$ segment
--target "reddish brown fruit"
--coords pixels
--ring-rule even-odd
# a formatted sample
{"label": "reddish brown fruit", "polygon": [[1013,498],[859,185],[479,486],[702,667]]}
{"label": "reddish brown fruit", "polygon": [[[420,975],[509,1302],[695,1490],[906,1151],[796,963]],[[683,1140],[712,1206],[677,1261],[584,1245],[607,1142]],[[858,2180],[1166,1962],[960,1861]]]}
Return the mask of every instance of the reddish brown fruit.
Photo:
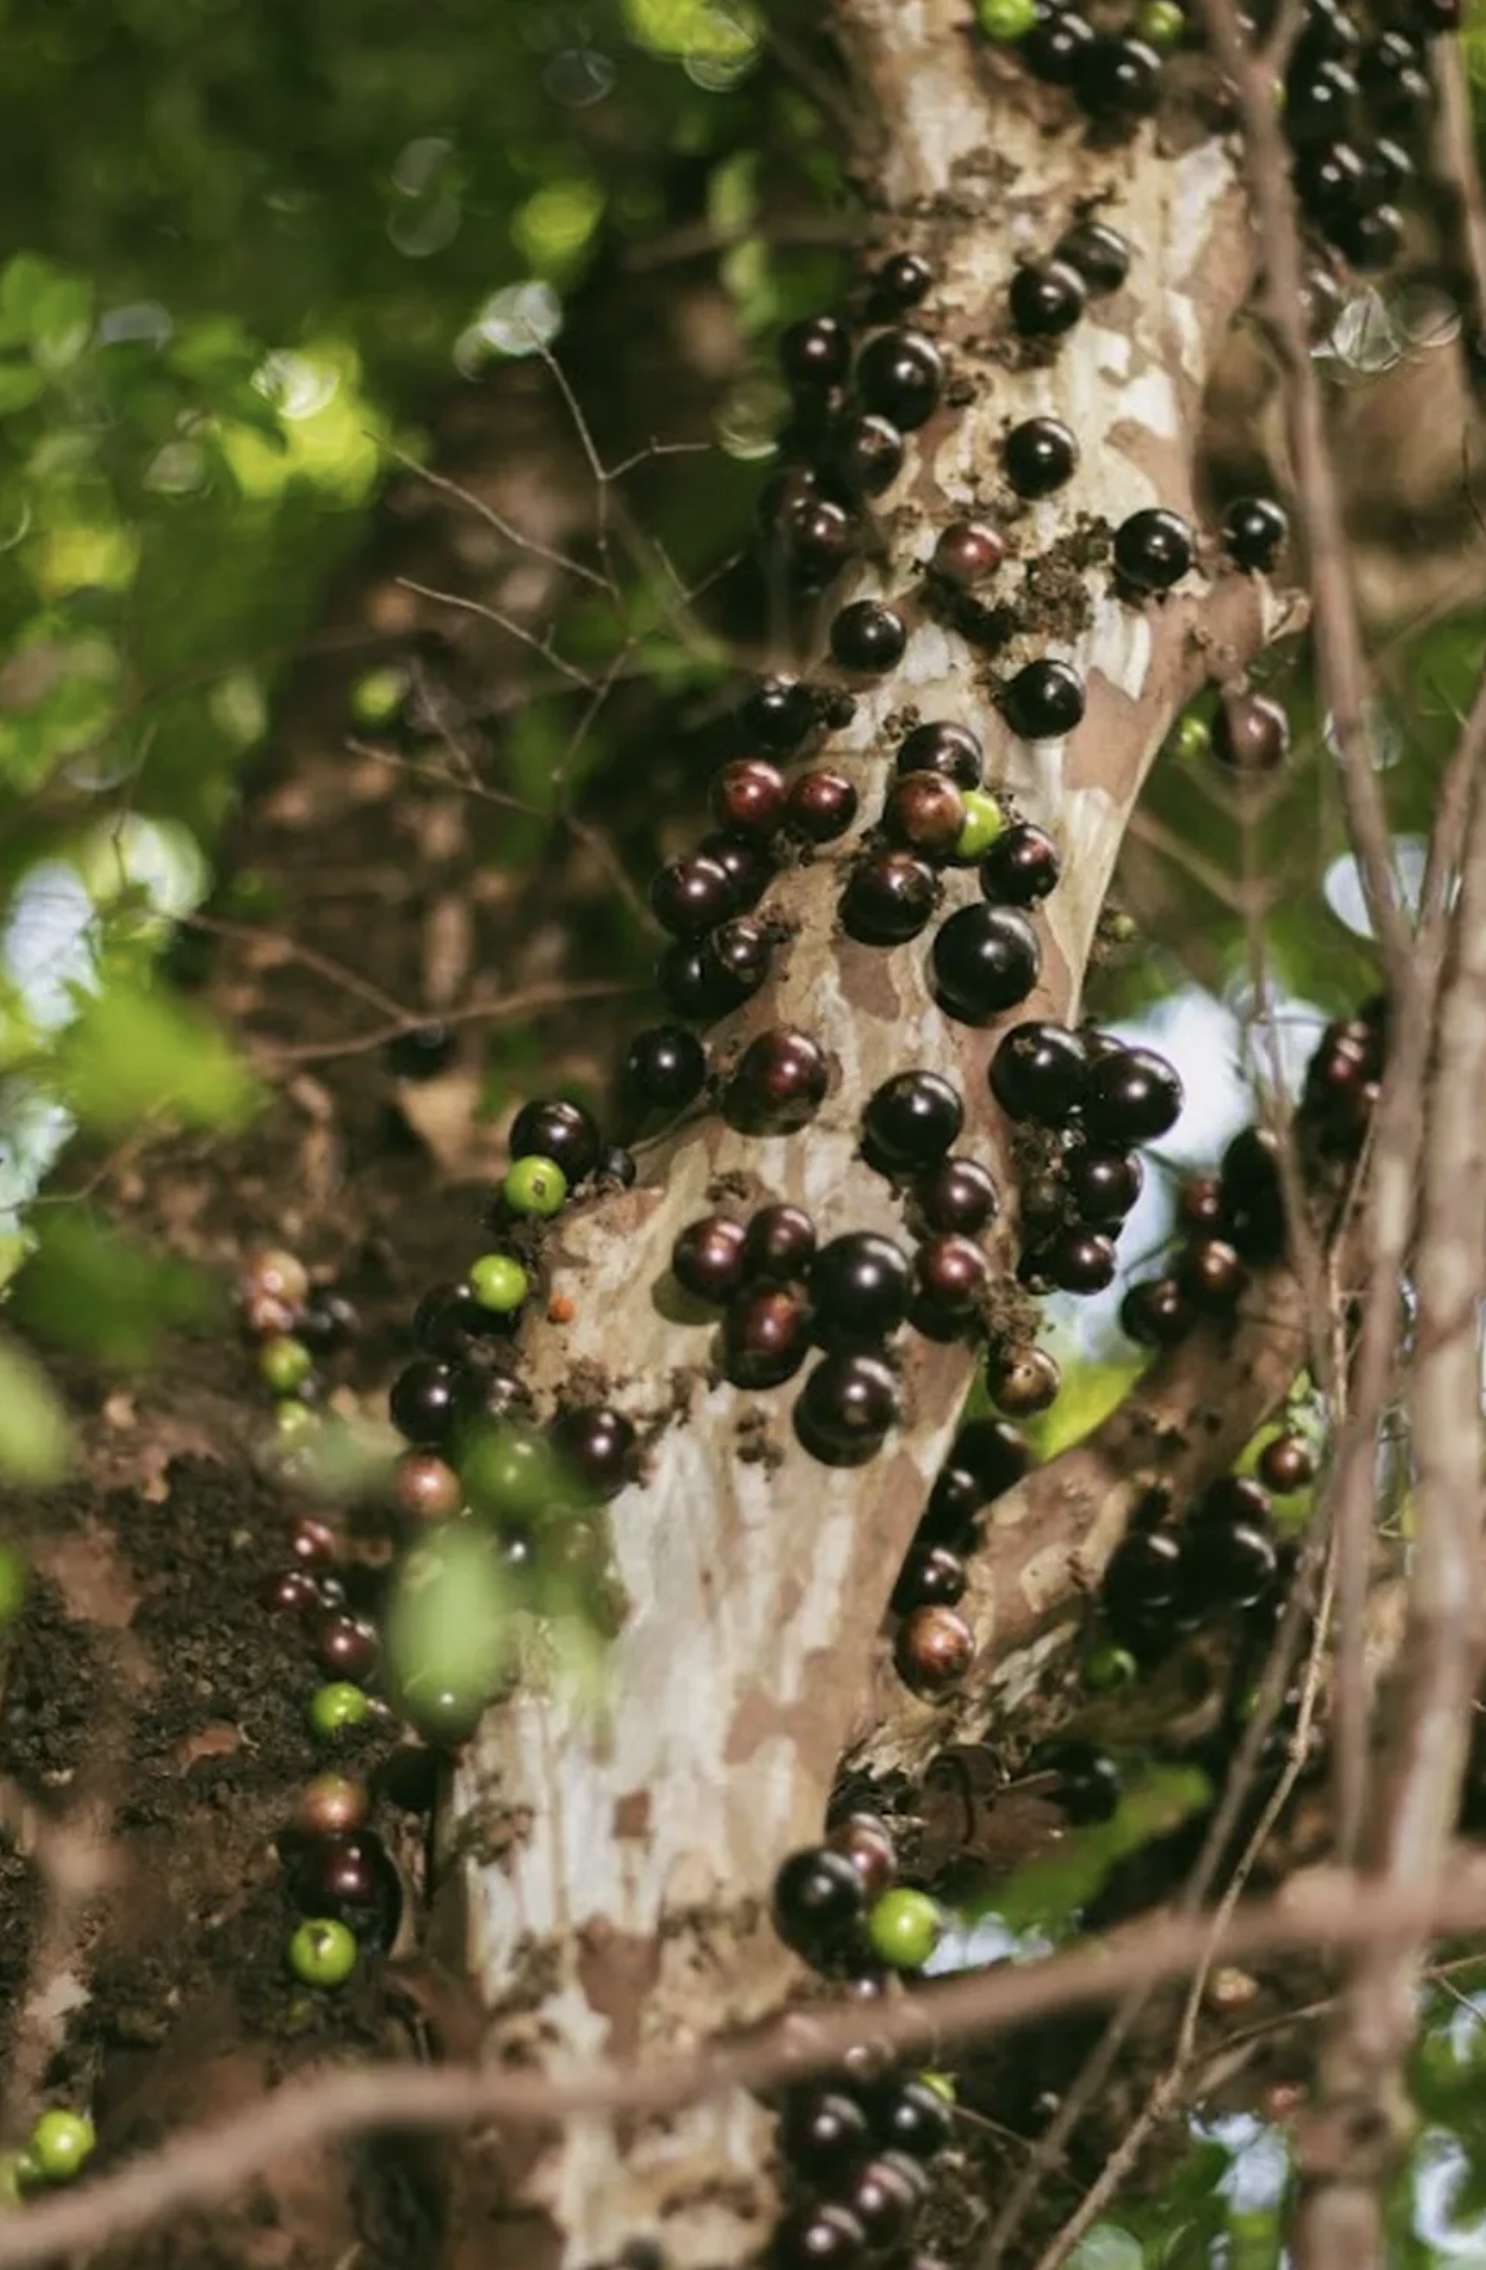
{"label": "reddish brown fruit", "polygon": [[950,1692],[966,1675],[974,1659],[975,1645],[973,1628],[957,1610],[944,1606],[930,1606],[916,1610],[901,1623],[894,1646],[894,1660],[900,1676],[914,1692],[929,1699]]}

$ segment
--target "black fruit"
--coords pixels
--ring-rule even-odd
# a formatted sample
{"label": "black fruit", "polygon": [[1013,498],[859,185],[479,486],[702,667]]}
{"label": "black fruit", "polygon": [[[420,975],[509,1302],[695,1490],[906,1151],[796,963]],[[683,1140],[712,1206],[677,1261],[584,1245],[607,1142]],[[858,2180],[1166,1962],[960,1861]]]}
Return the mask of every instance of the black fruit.
{"label": "black fruit", "polygon": [[901,776],[927,770],[944,776],[963,790],[977,788],[983,779],[983,751],[979,739],[968,727],[947,721],[931,721],[914,728],[905,738],[897,751],[896,770]]}
{"label": "black fruit", "polygon": [[696,1098],[705,1083],[707,1064],[705,1051],[696,1036],[676,1025],[645,1029],[631,1044],[623,1062],[623,1083],[634,1102],[643,1108],[672,1111],[682,1109]]}
{"label": "black fruit", "polygon": [[823,1100],[828,1084],[828,1069],[823,1052],[814,1040],[794,1027],[775,1027],[757,1036],[745,1049],[727,1090],[727,1110],[732,1123],[743,1132],[779,1134],[792,1131],[808,1123]]}
{"label": "black fruit", "polygon": [[930,563],[930,573],[941,582],[957,589],[969,589],[993,575],[1005,557],[1006,545],[999,533],[984,522],[962,520],[948,524],[940,533]]}
{"label": "black fruit", "polygon": [[894,1643],[894,1665],[906,1685],[926,1699],[949,1693],[966,1676],[974,1660],[975,1642],[974,1629],[956,1608],[929,1605],[913,1611],[900,1624]]}
{"label": "black fruit", "polygon": [[795,1422],[802,1444],[824,1463],[841,1466],[857,1465],[876,1455],[899,1413],[897,1382],[891,1368],[879,1357],[861,1353],[832,1353],[824,1356],[807,1378],[795,1407]]}
{"label": "black fruit", "polygon": [[791,2091],[780,2116],[779,2147],[788,2163],[813,2183],[831,2185],[871,2155],[875,2135],[864,2110],[854,2098],[822,2084]]}
{"label": "black fruit", "polygon": [[1087,288],[1079,271],[1058,261],[1040,265],[1027,265],[1016,270],[1009,287],[1008,302],[1014,328],[1024,337],[1053,339],[1069,332],[1082,316],[1087,302]]}
{"label": "black fruit", "polygon": [[844,2206],[816,2202],[790,2210],[776,2226],[770,2256],[770,2270],[857,2270],[867,2259],[867,2240],[861,2225]]}
{"label": "black fruit", "polygon": [[947,1232],[923,1241],[914,1255],[913,1272],[920,1301],[913,1318],[921,1329],[937,1332],[942,1326],[957,1327],[976,1315],[989,1283],[989,1265],[980,1247],[967,1237]]}
{"label": "black fruit", "polygon": [[926,259],[916,253],[904,252],[892,256],[877,269],[871,279],[872,294],[878,302],[904,311],[921,303],[933,284],[933,271]]}
{"label": "black fruit", "polygon": [[901,431],[887,418],[870,413],[846,417],[832,434],[829,444],[831,464],[845,483],[866,496],[875,497],[886,491],[901,472],[905,454]]}
{"label": "black fruit", "polygon": [[824,389],[844,384],[850,372],[850,340],[843,326],[831,316],[820,315],[791,324],[781,336],[778,350],[780,366],[787,381],[794,387]]}
{"label": "black fruit", "polygon": [[737,835],[772,836],[783,820],[787,790],[783,774],[768,760],[741,758],[724,765],[713,777],[709,798],[712,814],[720,827]]}
{"label": "black fruit", "polygon": [[1278,1566],[1276,1548],[1262,1529],[1244,1522],[1208,1523],[1187,1532],[1182,1542],[1181,1605],[1190,1614],[1207,1615],[1254,1606],[1273,1590]]}
{"label": "black fruit", "polygon": [[749,1221],[744,1241],[744,1267],[749,1279],[761,1278],[785,1282],[803,1280],[817,1251],[816,1227],[806,1211],[786,1202],[761,1208]]}
{"label": "black fruit", "polygon": [[1100,33],[1079,53],[1074,84],[1079,102],[1091,117],[1107,121],[1131,121],[1151,115],[1159,107],[1161,62],[1157,51],[1134,37]]}
{"label": "black fruit", "polygon": [[1041,949],[1036,933],[1027,917],[1016,909],[976,903],[956,910],[939,928],[932,947],[932,969],[941,1005],[963,1022],[982,1023],[1025,1000],[1035,987],[1041,972]]}
{"label": "black fruit", "polygon": [[1101,1583],[1102,1606],[1112,1625],[1173,1610],[1182,1588],[1182,1554],[1177,1539],[1168,1532],[1161,1530],[1128,1534],[1110,1557]]}
{"label": "black fruit", "polygon": [[893,945],[914,938],[927,926],[939,900],[939,887],[932,868],[906,851],[873,852],[853,867],[840,903],[841,922],[848,935],[866,944]]}
{"label": "black fruit", "polygon": [[636,1439],[632,1421],[608,1406],[583,1406],[561,1411],[553,1421],[550,1430],[551,1441],[567,1468],[590,1490],[606,1500],[618,1494],[632,1476]]}
{"label": "black fruit", "polygon": [[812,1311],[804,1295],[791,1286],[765,1284],[749,1288],[734,1298],[724,1316],[722,1330],[723,1371],[731,1384],[753,1391],[780,1385],[798,1371],[811,1347]]}
{"label": "black fruit", "polygon": [[737,911],[738,902],[733,880],[719,861],[694,853],[669,861],[653,878],[650,890],[650,905],[662,927],[678,938],[695,938]]}
{"label": "black fruit", "polygon": [[1225,512],[1222,524],[1222,537],[1225,548],[1237,566],[1248,572],[1270,573],[1288,536],[1288,520],[1283,510],[1272,498],[1242,497],[1233,501]]}
{"label": "black fruit", "polygon": [[1119,1152],[1082,1150],[1069,1161],[1066,1170],[1067,1188],[1082,1221],[1099,1226],[1123,1221],[1137,1202],[1143,1186],[1144,1174],[1140,1159]]}
{"label": "black fruit", "polygon": [[1183,1104],[1183,1086],[1173,1067],[1152,1050],[1120,1048],[1098,1057],[1090,1067],[1084,1104],[1085,1123],[1092,1138],[1113,1148],[1124,1148],[1157,1140],[1175,1124]]}
{"label": "black fruit", "polygon": [[920,1070],[901,1073],[884,1082],[869,1100],[863,1118],[864,1144],[871,1159],[893,1172],[907,1172],[935,1164],[950,1150],[962,1130],[964,1115],[961,1100],[952,1085],[939,1074]]}
{"label": "black fruit", "polygon": [[1204,1314],[1221,1316],[1232,1314],[1247,1284],[1248,1271],[1234,1247],[1218,1237],[1194,1240],[1178,1258],[1173,1274],[1192,1307]]}
{"label": "black fruit", "polygon": [[788,753],[799,747],[817,723],[817,704],[811,689],[803,682],[778,679],[763,680],[739,702],[738,724],[745,741],[775,752]]}
{"label": "black fruit", "polygon": [[1012,1028],[1001,1041],[991,1061],[988,1078],[992,1095],[1011,1118],[1052,1126],[1063,1125],[1082,1102],[1089,1070],[1085,1048],[1079,1035],[1053,1023],[1031,1019]]}
{"label": "black fruit", "polygon": [[897,1328],[906,1316],[911,1290],[910,1265],[902,1249],[889,1239],[872,1232],[850,1232],[834,1238],[819,1250],[810,1269],[809,1287],[817,1312],[817,1329],[829,1342],[879,1342]]}
{"label": "black fruit", "polygon": [[991,903],[1024,906],[1035,904],[1048,895],[1058,882],[1062,867],[1056,844],[1044,830],[1030,823],[1016,823],[997,837],[982,861],[979,873],[982,892]]}
{"label": "black fruit", "polygon": [[1292,1494],[1310,1485],[1316,1478],[1317,1463],[1308,1445],[1298,1436],[1280,1435],[1266,1444],[1259,1457],[1257,1470],[1262,1483],[1281,1496]]}
{"label": "black fruit", "polygon": [[1071,429],[1060,420],[1047,415],[1028,419],[1011,429],[1003,446],[1003,460],[1008,481],[1018,495],[1030,500],[1054,493],[1071,478],[1078,462],[1078,448]]}
{"label": "black fruit", "polygon": [[916,2079],[888,2079],[866,2092],[866,2108],[874,2141],[880,2149],[903,2152],[919,2162],[929,2163],[952,2142],[954,2127],[952,2108],[936,2088]]}
{"label": "black fruit", "polygon": [[1113,228],[1096,220],[1085,220],[1068,229],[1054,247],[1054,259],[1076,270],[1083,279],[1090,297],[1106,296],[1120,289],[1128,275],[1132,254],[1128,240]]}
{"label": "black fruit", "polygon": [[911,1226],[921,1234],[939,1232],[974,1236],[995,1218],[999,1208],[995,1185],[988,1171],[975,1160],[950,1157],[916,1178],[910,1196],[908,1215]]}
{"label": "black fruit", "polygon": [[684,1289],[699,1299],[723,1304],[739,1287],[744,1277],[744,1252],[746,1232],[742,1224],[723,1216],[710,1216],[689,1224],[678,1236],[672,1250],[672,1271]]}
{"label": "black fruit", "polygon": [[925,424],[938,404],[944,381],[943,359],[935,344],[917,331],[894,329],[879,334],[860,351],[856,367],[856,388],[867,410],[889,418],[901,431],[913,430]]}
{"label": "black fruit", "polygon": [[775,1927],[784,1943],[808,1960],[818,1960],[854,1936],[866,1910],[863,1882],[845,1857],[822,1846],[798,1850],[783,1861],[773,1882],[772,1911]]}
{"label": "black fruit", "polygon": [[1040,1745],[1028,1759],[1028,1771],[1051,1771],[1058,1775],[1057,1800],[1072,1822],[1079,1826],[1111,1819],[1118,1806],[1122,1790],[1120,1771],[1111,1757],[1090,1743],[1072,1738]]}
{"label": "black fruit", "polygon": [[1034,1417],[1052,1406],[1061,1388],[1061,1373],[1055,1359],[1043,1349],[1031,1346],[1008,1352],[987,1366],[987,1390],[998,1409],[1015,1419]]}
{"label": "black fruit", "polygon": [[437,1447],[449,1438],[458,1416],[457,1394],[458,1374],[450,1364],[431,1360],[419,1360],[408,1365],[394,1382],[388,1397],[391,1421],[406,1440],[418,1447]]}
{"label": "black fruit", "polygon": [[508,1146],[512,1159],[533,1156],[547,1158],[561,1169],[570,1187],[587,1178],[597,1167],[600,1151],[599,1129],[590,1114],[582,1107],[565,1099],[531,1101],[518,1112],[509,1131]]}
{"label": "black fruit", "polygon": [[906,1557],[890,1599],[891,1612],[901,1616],[908,1615],[925,1606],[942,1605],[953,1607],[963,1598],[969,1580],[963,1559],[947,1546],[916,1542]]}
{"label": "black fruit", "polygon": [[845,775],[826,769],[814,769],[799,776],[788,791],[785,814],[788,826],[812,843],[823,844],[836,840],[851,827],[857,815],[859,800],[857,788]]}
{"label": "black fruit", "polygon": [[1079,1296],[1090,1296],[1106,1289],[1116,1273],[1117,1258],[1113,1242],[1105,1235],[1078,1227],[1071,1227],[1056,1234],[1038,1253],[1040,1269],[1057,1289]]}
{"label": "black fruit", "polygon": [[1096,36],[1092,25],[1073,7],[1050,4],[1052,0],[1044,0],[1037,23],[1019,44],[1019,52],[1032,74],[1046,83],[1066,87],[1075,84],[1084,53]]}
{"label": "black fruit", "polygon": [[1083,717],[1085,702],[1083,683],[1069,663],[1047,658],[1029,663],[1008,682],[1002,692],[1002,709],[1012,730],[1022,738],[1032,740],[1059,738],[1075,729]]}
{"label": "black fruit", "polygon": [[1140,1345],[1156,1348],[1174,1348],[1195,1326],[1196,1314],[1175,1278],[1163,1277],[1135,1284],[1125,1295],[1120,1308],[1120,1323],[1127,1336]]}
{"label": "black fruit", "polygon": [[1164,508],[1151,508],[1131,514],[1116,531],[1113,550],[1114,563],[1120,578],[1136,592],[1162,593],[1173,587],[1192,567],[1194,554],[1192,534],[1188,524],[1177,514]]}
{"label": "black fruit", "polygon": [[838,613],[831,624],[830,639],[832,656],[841,667],[864,674],[881,675],[893,670],[901,660],[906,647],[906,629],[901,617],[891,608],[879,602],[864,600],[851,603]]}
{"label": "black fruit", "polygon": [[1274,772],[1283,762],[1289,751],[1289,722],[1283,707],[1269,698],[1251,691],[1229,694],[1221,700],[1212,722],[1211,747],[1213,758],[1228,771],[1246,778]]}

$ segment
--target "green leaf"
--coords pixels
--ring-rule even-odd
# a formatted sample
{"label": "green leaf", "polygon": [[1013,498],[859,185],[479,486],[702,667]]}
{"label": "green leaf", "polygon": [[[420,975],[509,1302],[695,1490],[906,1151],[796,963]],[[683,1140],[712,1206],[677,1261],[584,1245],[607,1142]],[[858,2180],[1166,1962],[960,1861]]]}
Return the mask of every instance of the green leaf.
{"label": "green leaf", "polygon": [[0,1478],[15,1483],[40,1486],[57,1480],[66,1472],[70,1459],[69,1429],[60,1402],[42,1370],[12,1339],[0,1339]]}
{"label": "green leaf", "polygon": [[106,1133],[121,1133],[153,1118],[193,1126],[235,1126],[245,1123],[258,1102],[257,1084],[223,1033],[203,1015],[161,991],[119,981],[86,1001],[58,1052],[59,1083],[64,1098],[83,1126]]}
{"label": "green leaf", "polygon": [[221,1294],[204,1272],[175,1257],[152,1253],[115,1230],[91,1209],[69,1205],[37,1210],[38,1249],[15,1285],[14,1314],[43,1341],[84,1349],[115,1371],[139,1371],[150,1364],[171,1328],[204,1322],[223,1303]]}

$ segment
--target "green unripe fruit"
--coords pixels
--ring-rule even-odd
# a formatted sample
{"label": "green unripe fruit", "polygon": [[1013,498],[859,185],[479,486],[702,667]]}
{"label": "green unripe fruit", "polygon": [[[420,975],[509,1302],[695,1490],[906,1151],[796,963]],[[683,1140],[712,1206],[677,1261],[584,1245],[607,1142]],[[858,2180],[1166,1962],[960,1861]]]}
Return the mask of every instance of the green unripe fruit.
{"label": "green unripe fruit", "polygon": [[303,1343],[287,1335],[278,1335],[264,1342],[259,1352],[259,1367],[261,1375],[274,1394],[285,1397],[294,1395],[309,1377],[313,1369],[313,1359],[309,1350]]}
{"label": "green unripe fruit", "polygon": [[306,1438],[316,1430],[319,1424],[319,1416],[309,1405],[293,1400],[282,1400],[275,1407],[274,1422],[277,1434],[285,1441],[292,1442]]}
{"label": "green unripe fruit", "polygon": [[552,1448],[543,1436],[518,1423],[505,1423],[483,1430],[464,1446],[460,1462],[460,1476],[467,1499],[484,1516],[509,1520],[531,1520],[540,1517],[559,1495],[561,1477]]}
{"label": "green unripe fruit", "polygon": [[34,2125],[27,2143],[26,2154],[34,2165],[41,2180],[48,2185],[64,2184],[75,2178],[93,2151],[96,2139],[92,2121],[84,2114],[58,2109],[43,2113]]}
{"label": "green unripe fruit", "polygon": [[335,1919],[316,1918],[304,1921],[293,1932],[286,1951],[289,1968],[303,1984],[324,1989],[334,1989],[346,1983],[356,1966],[358,1949],[354,1933],[343,1923]]}
{"label": "green unripe fruit", "polygon": [[1135,27],[1137,36],[1158,49],[1170,48],[1179,44],[1185,34],[1187,26],[1185,13],[1175,0],[1144,0],[1137,13]]}
{"label": "green unripe fruit", "polygon": [[365,1723],[370,1718],[372,1707],[370,1698],[362,1689],[347,1681],[336,1681],[320,1685],[311,1697],[307,1715],[312,1732],[322,1740],[332,1740],[347,1730]]}
{"label": "green unripe fruit", "polygon": [[0,2154],[0,2212],[20,2206],[42,2183],[40,2172],[32,2156],[24,2151],[12,2150]]}
{"label": "green unripe fruit", "polygon": [[355,723],[367,727],[385,726],[397,716],[407,693],[407,677],[401,669],[386,667],[367,672],[357,680],[350,693],[350,710]]}
{"label": "green unripe fruit", "polygon": [[1012,43],[1024,37],[1034,26],[1037,20],[1036,0],[978,0],[977,17],[981,30],[996,43]]}
{"label": "green unripe fruit", "polygon": [[965,816],[954,850],[954,859],[968,863],[978,862],[1007,826],[1006,817],[997,799],[987,791],[976,789],[962,791]]}
{"label": "green unripe fruit", "polygon": [[468,1282],[475,1299],[481,1306],[497,1314],[508,1314],[519,1308],[530,1290],[530,1280],[523,1266],[513,1257],[500,1254],[487,1254],[479,1257],[469,1269]]}
{"label": "green unripe fruit", "polygon": [[870,1909],[865,1923],[869,1943],[880,1960],[891,1967],[906,1970],[921,1970],[934,1954],[946,1926],[946,1917],[936,1901],[925,1892],[897,1887],[883,1894]]}
{"label": "green unripe fruit", "polygon": [[8,1543],[0,1540],[0,1632],[17,1619],[23,1608],[28,1584],[27,1564],[19,1552]]}
{"label": "green unripe fruit", "polygon": [[568,1182],[561,1169],[553,1162],[537,1156],[530,1156],[513,1161],[502,1183],[502,1197],[511,1211],[519,1215],[548,1218],[556,1214],[568,1197]]}
{"label": "green unripe fruit", "polygon": [[1211,737],[1209,729],[1204,720],[1192,713],[1185,713],[1175,724],[1168,743],[1171,754],[1180,761],[1191,762],[1203,759],[1210,753]]}
{"label": "green unripe fruit", "polygon": [[1100,1693],[1112,1692],[1131,1684],[1138,1676],[1137,1660],[1128,1650],[1113,1644],[1107,1644],[1094,1650],[1084,1662],[1082,1674],[1084,1685],[1092,1691]]}

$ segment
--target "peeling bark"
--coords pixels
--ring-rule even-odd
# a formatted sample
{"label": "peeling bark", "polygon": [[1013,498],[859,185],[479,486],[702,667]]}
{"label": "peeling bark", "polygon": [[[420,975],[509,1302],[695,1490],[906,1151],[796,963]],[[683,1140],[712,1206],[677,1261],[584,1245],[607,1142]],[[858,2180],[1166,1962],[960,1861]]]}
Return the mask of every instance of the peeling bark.
{"label": "peeling bark", "polygon": [[[713,1382],[708,1331],[672,1321],[658,1298],[677,1231],[712,1208],[716,1183],[807,1205],[825,1238],[851,1227],[901,1232],[897,1201],[856,1154],[861,1106],[883,1078],[911,1066],[943,1072],[967,1099],[967,1148],[989,1164],[1006,1199],[993,1258],[1011,1268],[1015,1207],[1008,1135],[986,1092],[985,1067],[1000,1030],[1026,1016],[1073,1020],[1097,920],[1135,797],[1175,713],[1205,679],[1232,676],[1285,623],[1284,605],[1255,580],[1198,573],[1174,599],[1136,607],[1113,595],[1098,535],[1157,501],[1189,515],[1203,386],[1251,277],[1244,204],[1228,150],[1211,138],[1163,153],[1149,129],[1119,151],[1091,152],[1060,106],[977,46],[950,0],[842,0],[836,12],[855,107],[874,127],[873,187],[891,242],[924,248],[938,278],[925,318],[948,352],[956,401],[911,442],[906,472],[879,509],[885,552],[843,597],[880,593],[904,607],[910,647],[892,680],[861,693],[854,725],[831,742],[876,817],[903,708],[971,723],[986,744],[988,775],[1063,846],[1066,877],[1045,909],[1043,978],[1033,998],[987,1031],[949,1023],[931,1002],[924,942],[888,953],[843,940],[834,917],[848,847],[781,876],[765,907],[793,930],[766,991],[711,1036],[717,1083],[753,1033],[782,1022],[811,1032],[831,1062],[829,1096],[807,1131],[762,1141],[733,1133],[709,1106],[644,1155],[639,1188],[564,1216],[552,1241],[552,1289],[575,1305],[571,1324],[532,1326],[523,1353],[540,1408],[585,1363],[649,1435],[649,1474],[611,1508],[629,1617],[607,1656],[604,1707],[592,1711],[537,1676],[486,1721],[455,1770],[441,1831],[476,1978],[491,2008],[488,2053],[571,2069],[601,2051],[683,2047],[776,2009],[796,1973],[767,1922],[768,1885],[784,1851],[815,1838],[843,1745],[869,1727],[861,1759],[918,1766],[960,1715],[887,1696],[875,1641],[890,1587],[971,1380],[974,1351],[910,1336],[902,1367],[906,1417],[881,1458],[853,1472],[823,1468],[793,1439],[790,1388],[760,1398]],[[1282,1388],[1269,1318],[1220,1352],[1214,1339],[1169,1360],[1095,1439],[996,1507],[974,1597],[984,1644],[972,1705],[984,1718],[992,1685],[1011,1698],[1118,1534],[1131,1487],[1153,1455],[1166,1471],[1228,1455]],[[661,2226],[675,2270],[721,2270],[759,2251],[772,2202],[763,2113],[739,2099],[617,2137],[603,2121],[580,2121],[508,2174],[506,2206],[478,2237],[481,2263],[597,2265]],[[1041,252],[1091,198],[1133,241],[1130,285],[1092,310],[1053,360],[1008,351],[1003,294],[1016,257]],[[1004,522],[1015,548],[1002,587],[1020,585],[1029,627],[990,667],[926,602],[921,574],[940,525],[972,508]],[[1028,746],[1010,736],[994,703],[999,675],[1048,650],[1074,660],[1087,681],[1087,718],[1069,741]],[[1001,434],[1020,418],[1055,407],[1078,434],[1083,463],[1066,492],[1009,517],[999,475]],[[1199,1440],[1189,1428],[1219,1359],[1228,1399]],[[947,904],[975,896],[974,876],[950,875]]]}

